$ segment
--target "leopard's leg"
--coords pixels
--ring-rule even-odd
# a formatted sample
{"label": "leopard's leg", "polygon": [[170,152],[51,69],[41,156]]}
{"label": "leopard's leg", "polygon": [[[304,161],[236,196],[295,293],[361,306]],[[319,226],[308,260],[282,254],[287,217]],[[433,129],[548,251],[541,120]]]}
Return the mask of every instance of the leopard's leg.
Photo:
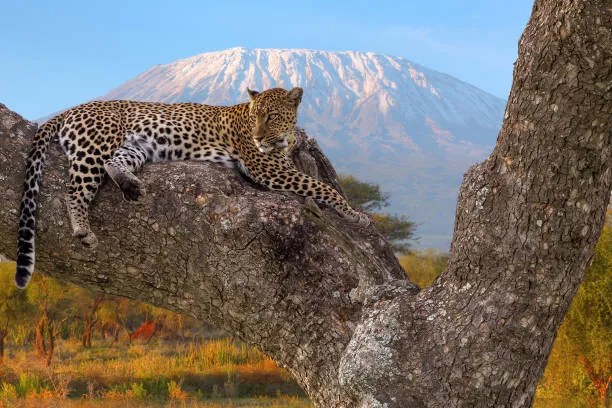
{"label": "leopard's leg", "polygon": [[96,159],[77,154],[74,159],[70,159],[70,167],[69,174],[70,182],[69,191],[66,197],[66,203],[73,232],[73,236],[81,238],[82,243],[93,248],[97,243],[97,238],[90,228],[88,216],[89,205],[95,196],[103,179],[104,171],[101,159]]}
{"label": "leopard's leg", "polygon": [[272,169],[257,169],[257,167],[248,169],[251,176],[258,182],[273,190],[284,191],[289,191],[308,198],[309,197],[320,203],[328,205],[335,209],[341,216],[359,224],[365,226],[369,225],[370,219],[366,214],[356,211],[348,204],[347,200],[343,197],[332,187],[285,164],[280,171],[269,171]]}
{"label": "leopard's leg", "polygon": [[122,190],[124,198],[129,201],[136,201],[140,197],[145,195],[146,191],[143,184],[134,174],[148,159],[148,150],[138,143],[133,143],[128,141],[124,145],[117,149],[112,158],[104,163],[104,168],[110,177],[115,183]]}

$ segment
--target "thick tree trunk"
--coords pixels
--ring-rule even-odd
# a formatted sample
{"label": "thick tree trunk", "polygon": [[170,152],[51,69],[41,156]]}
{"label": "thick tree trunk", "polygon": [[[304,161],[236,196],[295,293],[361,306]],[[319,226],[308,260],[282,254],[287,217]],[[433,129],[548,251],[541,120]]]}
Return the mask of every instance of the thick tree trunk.
{"label": "thick tree trunk", "polygon": [[[55,151],[46,172],[40,211],[37,270],[97,291],[134,298],[208,321],[260,348],[290,370],[319,407],[376,407],[529,406],[557,329],[582,278],[602,226],[611,186],[611,114],[612,24],[610,1],[537,1],[521,42],[512,91],[496,148],[489,159],[467,171],[459,198],[455,231],[448,268],[430,288],[420,291],[407,280],[386,242],[372,228],[360,229],[343,221],[326,209],[320,218],[302,205],[301,198],[261,190],[230,170],[206,163],[177,163],[147,166],[141,176],[150,193],[136,206],[122,201],[120,193],[109,182],[102,190],[92,210],[91,222],[101,244],[94,250],[84,248],[70,236],[64,205],[66,163]],[[11,132],[0,131],[0,253],[14,254],[18,205],[22,180],[21,163],[30,138],[31,130],[25,123],[11,125]],[[312,143],[301,148],[317,149]]]}

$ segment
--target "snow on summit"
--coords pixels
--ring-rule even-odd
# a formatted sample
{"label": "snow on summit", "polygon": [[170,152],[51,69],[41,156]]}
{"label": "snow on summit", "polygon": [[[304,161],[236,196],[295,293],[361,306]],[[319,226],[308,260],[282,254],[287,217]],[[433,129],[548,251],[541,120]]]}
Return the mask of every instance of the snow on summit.
{"label": "snow on summit", "polygon": [[421,238],[421,245],[447,249],[451,236],[457,191],[463,173],[470,164],[485,158],[495,141],[503,115],[505,101],[448,75],[429,69],[403,58],[367,52],[342,51],[338,52],[296,49],[249,49],[240,47],[221,51],[210,52],[153,67],[108,93],[101,99],[124,99],[171,102],[194,102],[212,104],[234,104],[248,101],[246,88],[261,90],[273,87],[304,87],[304,95],[297,122],[313,137],[317,139],[340,172],[349,173],[368,181],[380,183],[392,195],[392,212],[405,214],[420,224],[418,234]]}
{"label": "snow on summit", "polygon": [[475,122],[483,126],[498,125],[504,101],[449,76],[420,66],[400,57],[351,51],[335,52],[309,50],[232,48],[228,50],[206,53],[154,67],[107,94],[105,98],[149,100],[172,102],[187,101],[215,104],[233,104],[246,100],[245,88],[249,87],[260,90],[272,87],[303,86],[305,91],[302,113],[305,120],[316,119],[328,122],[349,115],[353,120],[358,119],[364,109],[375,109],[378,117],[390,120],[399,112],[403,118],[430,117],[433,121],[463,125]]}

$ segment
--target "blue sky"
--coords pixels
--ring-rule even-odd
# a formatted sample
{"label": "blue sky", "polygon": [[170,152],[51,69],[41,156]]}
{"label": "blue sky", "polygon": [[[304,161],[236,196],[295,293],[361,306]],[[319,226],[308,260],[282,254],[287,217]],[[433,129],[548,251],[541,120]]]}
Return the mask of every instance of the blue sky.
{"label": "blue sky", "polygon": [[297,48],[370,51],[400,56],[471,83],[495,95],[506,98],[511,84],[513,63],[516,57],[518,39],[530,15],[533,0],[413,1],[178,1],[64,1],[0,0],[0,39],[0,102],[32,120],[101,95],[154,65],[205,52],[240,46],[252,48]]}

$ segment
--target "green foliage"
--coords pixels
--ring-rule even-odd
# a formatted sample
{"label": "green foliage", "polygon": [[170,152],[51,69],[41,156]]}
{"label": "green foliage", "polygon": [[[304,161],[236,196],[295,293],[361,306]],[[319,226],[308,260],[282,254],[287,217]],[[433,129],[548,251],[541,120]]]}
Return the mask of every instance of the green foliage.
{"label": "green foliage", "polygon": [[386,214],[373,214],[372,218],[375,225],[378,230],[389,242],[395,252],[401,253],[405,253],[409,251],[411,247],[409,241],[414,239],[415,228],[415,224],[408,220],[406,216],[402,216]]}
{"label": "green foliage", "polygon": [[373,212],[388,206],[389,194],[382,192],[378,184],[368,183],[357,180],[354,176],[340,175],[338,180],[350,203],[354,208],[362,210],[366,212]]}
{"label": "green foliage", "polygon": [[147,398],[148,393],[143,383],[132,383],[130,391],[131,391],[132,397],[136,399],[143,400]]}
{"label": "green foliage", "polygon": [[[603,361],[602,357],[610,356],[612,351],[612,227],[606,227],[600,237],[592,263],[586,272],[584,281],[579,289],[568,313],[565,330],[568,337],[585,357],[592,361]],[[600,366],[598,371],[603,372],[606,367]]]}
{"label": "green foliage", "polygon": [[0,401],[5,400],[12,400],[16,399],[20,396],[19,395],[16,388],[13,384],[6,382],[2,382],[2,383],[0,387]]}
{"label": "green foliage", "polygon": [[372,215],[373,221],[376,227],[391,245],[395,252],[401,253],[409,251],[410,247],[410,240],[414,239],[416,225],[404,216],[394,215],[376,212],[388,206],[389,194],[382,192],[378,184],[369,183],[358,180],[352,176],[341,175],[338,179],[340,184],[346,195],[348,200],[352,207],[366,212]]}
{"label": "green foliage", "polygon": [[25,373],[20,373],[18,382],[15,387],[16,392],[18,396],[22,398],[26,397],[29,393],[38,393],[45,388],[45,383],[39,376],[31,374]]}

